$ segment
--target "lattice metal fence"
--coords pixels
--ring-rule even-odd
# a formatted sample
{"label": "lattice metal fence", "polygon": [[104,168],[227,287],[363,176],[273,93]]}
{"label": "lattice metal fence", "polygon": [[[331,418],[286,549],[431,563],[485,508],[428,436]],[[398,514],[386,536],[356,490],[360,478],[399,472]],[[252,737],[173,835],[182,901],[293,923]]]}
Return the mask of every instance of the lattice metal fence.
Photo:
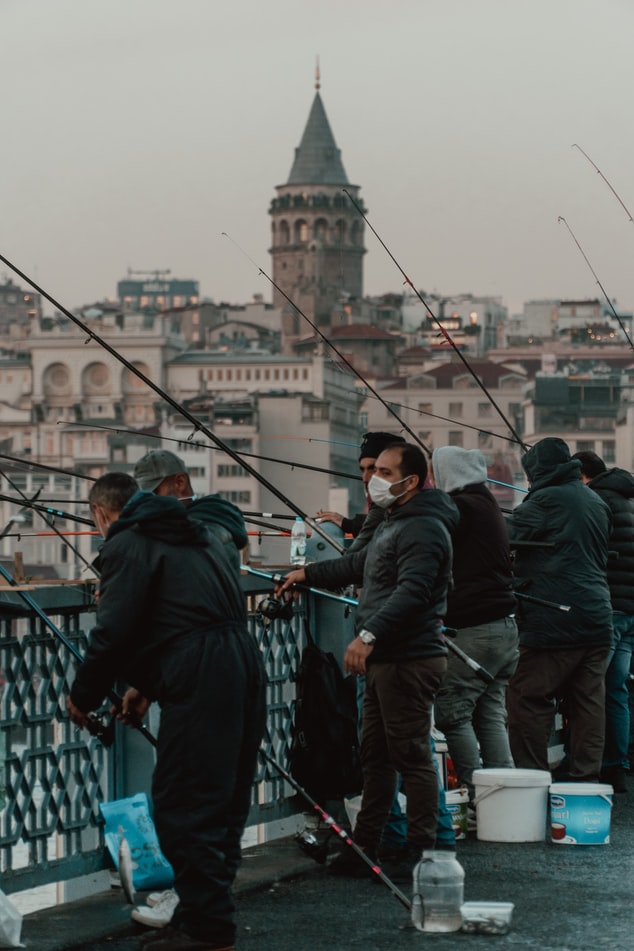
{"label": "lattice metal fence", "polygon": [[[65,702],[76,664],[66,647],[56,641],[43,621],[12,603],[7,615],[0,596],[0,869],[3,890],[9,893],[80,876],[108,866],[98,803],[115,798],[115,776],[126,776],[124,742],[106,748],[84,731],[79,731],[68,719]],[[275,620],[265,627],[253,611],[256,602],[250,597],[249,624],[262,649],[269,681],[267,730],[263,745],[268,754],[285,766],[289,747],[295,689],[294,682],[303,645],[301,606],[292,621]],[[275,771],[261,761],[254,784],[249,824],[268,822],[301,811],[302,805]],[[50,615],[52,620],[83,654],[93,617],[83,606]],[[43,587],[29,592],[39,605]],[[122,790],[119,779],[118,795],[131,795],[139,789]]]}

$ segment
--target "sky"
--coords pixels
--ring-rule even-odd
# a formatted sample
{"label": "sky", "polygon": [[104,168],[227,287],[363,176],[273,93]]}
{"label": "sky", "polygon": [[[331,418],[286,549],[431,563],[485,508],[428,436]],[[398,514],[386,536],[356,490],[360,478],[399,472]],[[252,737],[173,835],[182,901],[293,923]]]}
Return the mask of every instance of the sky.
{"label": "sky", "polygon": [[[269,202],[288,177],[315,93],[315,62],[319,55],[322,98],[351,184],[360,185],[369,220],[414,285],[428,294],[498,296],[514,315],[530,299],[603,297],[598,281],[620,310],[634,309],[634,224],[605,181],[574,144],[581,145],[629,210],[634,209],[634,55],[634,2],[627,0],[260,0],[0,0],[2,131],[0,139],[0,253],[68,308],[116,296],[116,283],[132,270],[170,269],[172,277],[197,279],[203,297],[242,304],[258,292],[270,301],[273,289],[257,269],[271,270]],[[366,228],[365,294],[401,292],[404,278],[377,240]],[[0,261],[0,279],[18,277]],[[563,215],[590,264],[559,217]]]}

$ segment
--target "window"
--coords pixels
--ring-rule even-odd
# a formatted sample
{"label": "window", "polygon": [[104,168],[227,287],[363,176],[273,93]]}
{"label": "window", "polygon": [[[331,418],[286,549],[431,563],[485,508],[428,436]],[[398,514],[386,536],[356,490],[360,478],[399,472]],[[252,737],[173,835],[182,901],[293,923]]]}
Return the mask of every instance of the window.
{"label": "window", "polygon": [[478,403],[478,418],[490,418],[492,415],[492,404],[489,402],[485,403]]}
{"label": "window", "polygon": [[245,471],[243,467],[237,464],[220,464],[217,469],[217,473],[218,477],[226,478],[227,477],[238,477],[245,474]]}
{"label": "window", "polygon": [[602,457],[607,466],[614,465],[616,460],[615,447],[615,440],[604,440],[603,442]]}
{"label": "window", "polygon": [[478,435],[478,448],[481,450],[488,449],[492,448],[493,444],[493,438],[491,434],[487,433],[480,432]]}
{"label": "window", "polygon": [[448,444],[452,446],[456,446],[463,447],[463,431],[449,431],[448,436]]}
{"label": "window", "polygon": [[225,491],[217,493],[223,498],[235,504],[250,504],[251,500],[251,492],[246,490],[241,491]]}
{"label": "window", "polygon": [[448,411],[450,418],[463,418],[463,402],[450,402]]}

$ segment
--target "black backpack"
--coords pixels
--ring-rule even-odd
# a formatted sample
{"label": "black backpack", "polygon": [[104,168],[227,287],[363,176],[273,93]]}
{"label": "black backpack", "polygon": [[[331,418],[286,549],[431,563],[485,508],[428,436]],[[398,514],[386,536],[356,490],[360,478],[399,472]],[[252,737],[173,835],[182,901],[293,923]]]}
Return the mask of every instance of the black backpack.
{"label": "black backpack", "polygon": [[302,653],[296,684],[296,698],[289,764],[289,771],[295,780],[318,802],[360,794],[362,787],[362,778],[359,751],[356,677],[344,676],[333,654],[317,647],[306,627],[308,642]]}

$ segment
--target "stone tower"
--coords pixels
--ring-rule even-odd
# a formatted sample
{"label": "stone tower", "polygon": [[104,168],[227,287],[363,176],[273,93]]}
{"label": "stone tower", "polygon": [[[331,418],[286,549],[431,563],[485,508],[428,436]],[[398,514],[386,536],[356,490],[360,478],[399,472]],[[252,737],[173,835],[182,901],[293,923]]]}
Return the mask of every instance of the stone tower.
{"label": "stone tower", "polygon": [[[277,197],[273,199],[269,210],[272,222],[272,265],[274,283],[320,328],[330,327],[332,313],[341,309],[350,298],[361,298],[363,293],[364,221],[342,190],[344,186],[364,211],[362,200],[358,197],[359,187],[349,183],[320,95],[319,69],[317,70],[315,95],[306,125],[287,182],[276,187]],[[311,328],[279,290],[274,288],[273,304],[283,308],[283,346],[288,353],[296,339],[312,334]]]}

